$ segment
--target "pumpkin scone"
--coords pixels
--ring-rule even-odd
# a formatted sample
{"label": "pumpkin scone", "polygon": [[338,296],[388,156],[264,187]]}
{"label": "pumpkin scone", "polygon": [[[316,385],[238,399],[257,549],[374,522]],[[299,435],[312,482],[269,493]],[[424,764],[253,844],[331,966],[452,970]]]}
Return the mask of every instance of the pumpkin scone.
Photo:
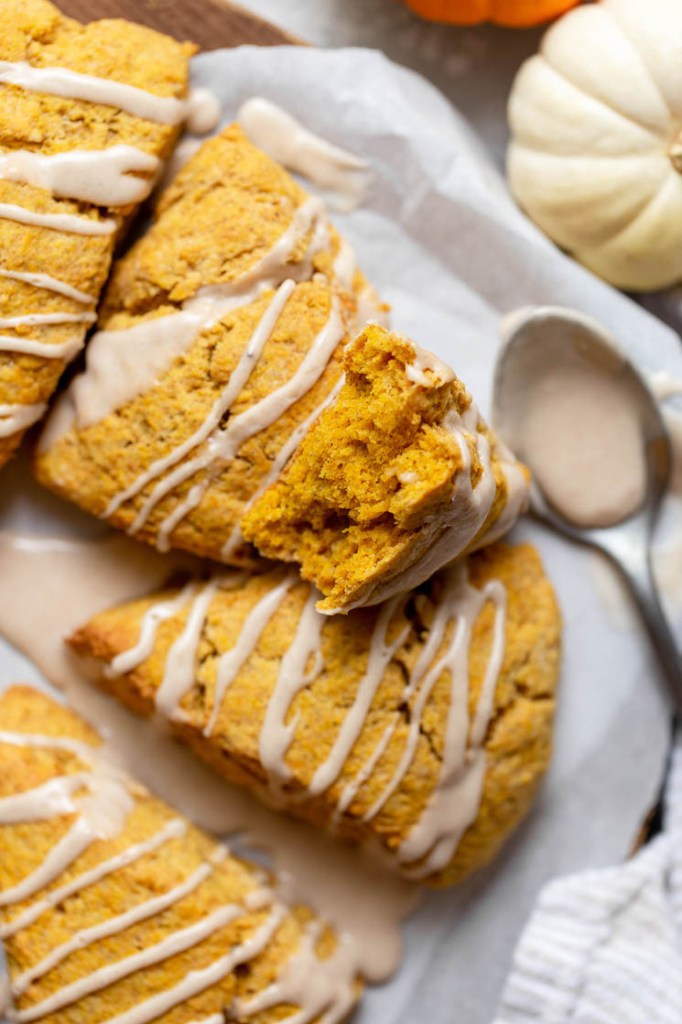
{"label": "pumpkin scone", "polygon": [[322,202],[310,196],[277,164],[250,143],[236,124],[202,146],[161,198],[153,225],[117,264],[102,305],[101,330],[89,344],[87,368],[61,399],[49,422],[36,459],[37,477],[50,488],[100,517],[161,549],[180,548],[235,565],[253,560],[253,550],[243,542],[239,526],[244,510],[277,475],[322,407],[335,395],[341,375],[338,359],[350,327],[378,304],[354,262],[352,251],[328,223]]}
{"label": "pumpkin scone", "polygon": [[288,466],[244,516],[242,532],[267,557],[300,563],[302,576],[314,583],[325,597],[317,607],[326,613],[345,612],[355,607],[377,603],[425,581],[432,573],[451,560],[502,536],[513,524],[527,501],[529,473],[486,427],[463,384],[445,364],[404,337],[371,323],[346,349],[342,359],[345,381],[338,395],[308,432]]}
{"label": "pumpkin scone", "polygon": [[95,310],[121,229],[148,193],[162,161],[170,154],[189,109],[186,97],[192,45],[181,43],[142,26],[120,20],[99,21],[84,25],[63,16],[49,0],[3,0],[0,39],[0,408],[0,466],[10,457],[27,428],[42,416],[64,368],[82,347],[86,331],[96,318]]}
{"label": "pumpkin scone", "polygon": [[0,928],[9,970],[14,1022],[57,1024],[131,1024],[242,1021],[270,1024],[291,1019],[297,1022],[342,1022],[360,995],[360,983],[347,942],[304,906],[288,906],[276,892],[277,878],[235,856],[117,769],[100,747],[99,737],[76,715],[36,691],[17,686],[0,697]]}
{"label": "pumpkin scone", "polygon": [[553,591],[533,547],[495,544],[438,573],[427,585],[377,606],[330,618],[317,612],[314,588],[283,567],[255,577],[234,572],[125,604],[96,616],[69,640],[75,650],[101,666],[100,685],[140,715],[161,715],[185,742],[220,773],[282,809],[381,853],[392,870],[435,886],[454,883],[487,862],[526,813],[548,763],[560,648],[560,617]]}

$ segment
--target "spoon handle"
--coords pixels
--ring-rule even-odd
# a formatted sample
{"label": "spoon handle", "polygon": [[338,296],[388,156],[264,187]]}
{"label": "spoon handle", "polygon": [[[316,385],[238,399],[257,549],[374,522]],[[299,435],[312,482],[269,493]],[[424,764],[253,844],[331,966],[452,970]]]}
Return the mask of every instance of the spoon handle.
{"label": "spoon handle", "polygon": [[682,660],[677,643],[660,600],[658,587],[652,570],[650,549],[647,544],[618,543],[615,535],[606,542],[598,545],[612,560],[629,586],[641,613],[667,683],[678,717],[682,719]]}

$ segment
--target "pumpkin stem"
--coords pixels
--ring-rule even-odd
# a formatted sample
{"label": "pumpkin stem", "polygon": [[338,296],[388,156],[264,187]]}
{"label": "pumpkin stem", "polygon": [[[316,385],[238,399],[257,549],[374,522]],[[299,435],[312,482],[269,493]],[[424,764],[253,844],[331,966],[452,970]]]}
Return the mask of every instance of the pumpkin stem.
{"label": "pumpkin stem", "polygon": [[674,168],[678,173],[682,174],[682,140],[678,140],[670,147],[669,156],[672,164]]}

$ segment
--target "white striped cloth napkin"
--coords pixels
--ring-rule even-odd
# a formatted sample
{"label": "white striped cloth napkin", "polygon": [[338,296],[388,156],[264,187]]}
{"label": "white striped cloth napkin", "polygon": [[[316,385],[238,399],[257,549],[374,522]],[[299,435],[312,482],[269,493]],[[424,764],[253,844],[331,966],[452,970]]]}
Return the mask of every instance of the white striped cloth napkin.
{"label": "white striped cloth napkin", "polygon": [[588,871],[551,882],[543,889],[518,945],[494,1024],[682,1024],[682,738],[677,737],[665,796],[663,832],[623,865],[607,869]]}

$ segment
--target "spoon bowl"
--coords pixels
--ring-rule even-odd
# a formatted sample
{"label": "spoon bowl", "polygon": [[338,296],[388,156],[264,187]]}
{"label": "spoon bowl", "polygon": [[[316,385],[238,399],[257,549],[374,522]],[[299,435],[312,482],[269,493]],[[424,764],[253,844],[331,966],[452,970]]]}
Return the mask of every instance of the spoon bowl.
{"label": "spoon bowl", "polygon": [[[537,307],[518,311],[507,318],[503,326],[504,343],[497,360],[493,397],[493,422],[498,433],[529,466],[532,473],[531,510],[534,515],[571,540],[597,548],[611,559],[628,585],[638,605],[666,679],[678,713],[682,716],[682,662],[662,607],[651,565],[651,539],[662,501],[669,483],[672,459],[668,431],[657,400],[638,370],[621,352],[614,338],[597,322],[581,314],[558,307]],[[633,457],[640,460],[642,480],[631,502],[605,522],[598,513],[592,522],[587,515],[572,516],[542,479],[551,480],[534,461],[534,446],[529,441],[528,424],[537,389],[551,379],[550,400],[570,410],[571,396],[582,376],[607,381],[609,388],[616,388],[638,448]],[[578,448],[573,470],[579,475],[600,445],[599,433],[613,427],[605,417],[594,419],[593,447]],[[615,458],[602,468],[606,478],[618,482],[618,475],[630,472],[628,465]],[[541,439],[545,458],[562,439],[559,434]],[[564,420],[564,430],[571,431],[570,417]],[[628,480],[620,481],[626,494]],[[580,492],[580,480],[576,480],[576,493]],[[553,452],[558,461],[563,452]]]}
{"label": "spoon bowl", "polygon": [[[559,368],[572,383],[596,373],[627,396],[628,414],[635,425],[641,443],[644,478],[641,499],[632,510],[616,519],[617,523],[643,517],[652,527],[670,478],[671,456],[667,429],[656,398],[639,372],[619,349],[615,340],[599,323],[579,313],[557,307],[538,307],[519,311],[508,317],[503,326],[504,343],[496,365],[493,400],[493,420],[500,435],[512,445],[518,456],[532,463],[532,454],[525,449],[522,425],[528,414],[528,403],[544,378]],[[531,498],[534,511],[553,521],[553,525],[572,535],[602,527],[604,523],[572,520],[542,488],[538,476],[534,476]]]}

